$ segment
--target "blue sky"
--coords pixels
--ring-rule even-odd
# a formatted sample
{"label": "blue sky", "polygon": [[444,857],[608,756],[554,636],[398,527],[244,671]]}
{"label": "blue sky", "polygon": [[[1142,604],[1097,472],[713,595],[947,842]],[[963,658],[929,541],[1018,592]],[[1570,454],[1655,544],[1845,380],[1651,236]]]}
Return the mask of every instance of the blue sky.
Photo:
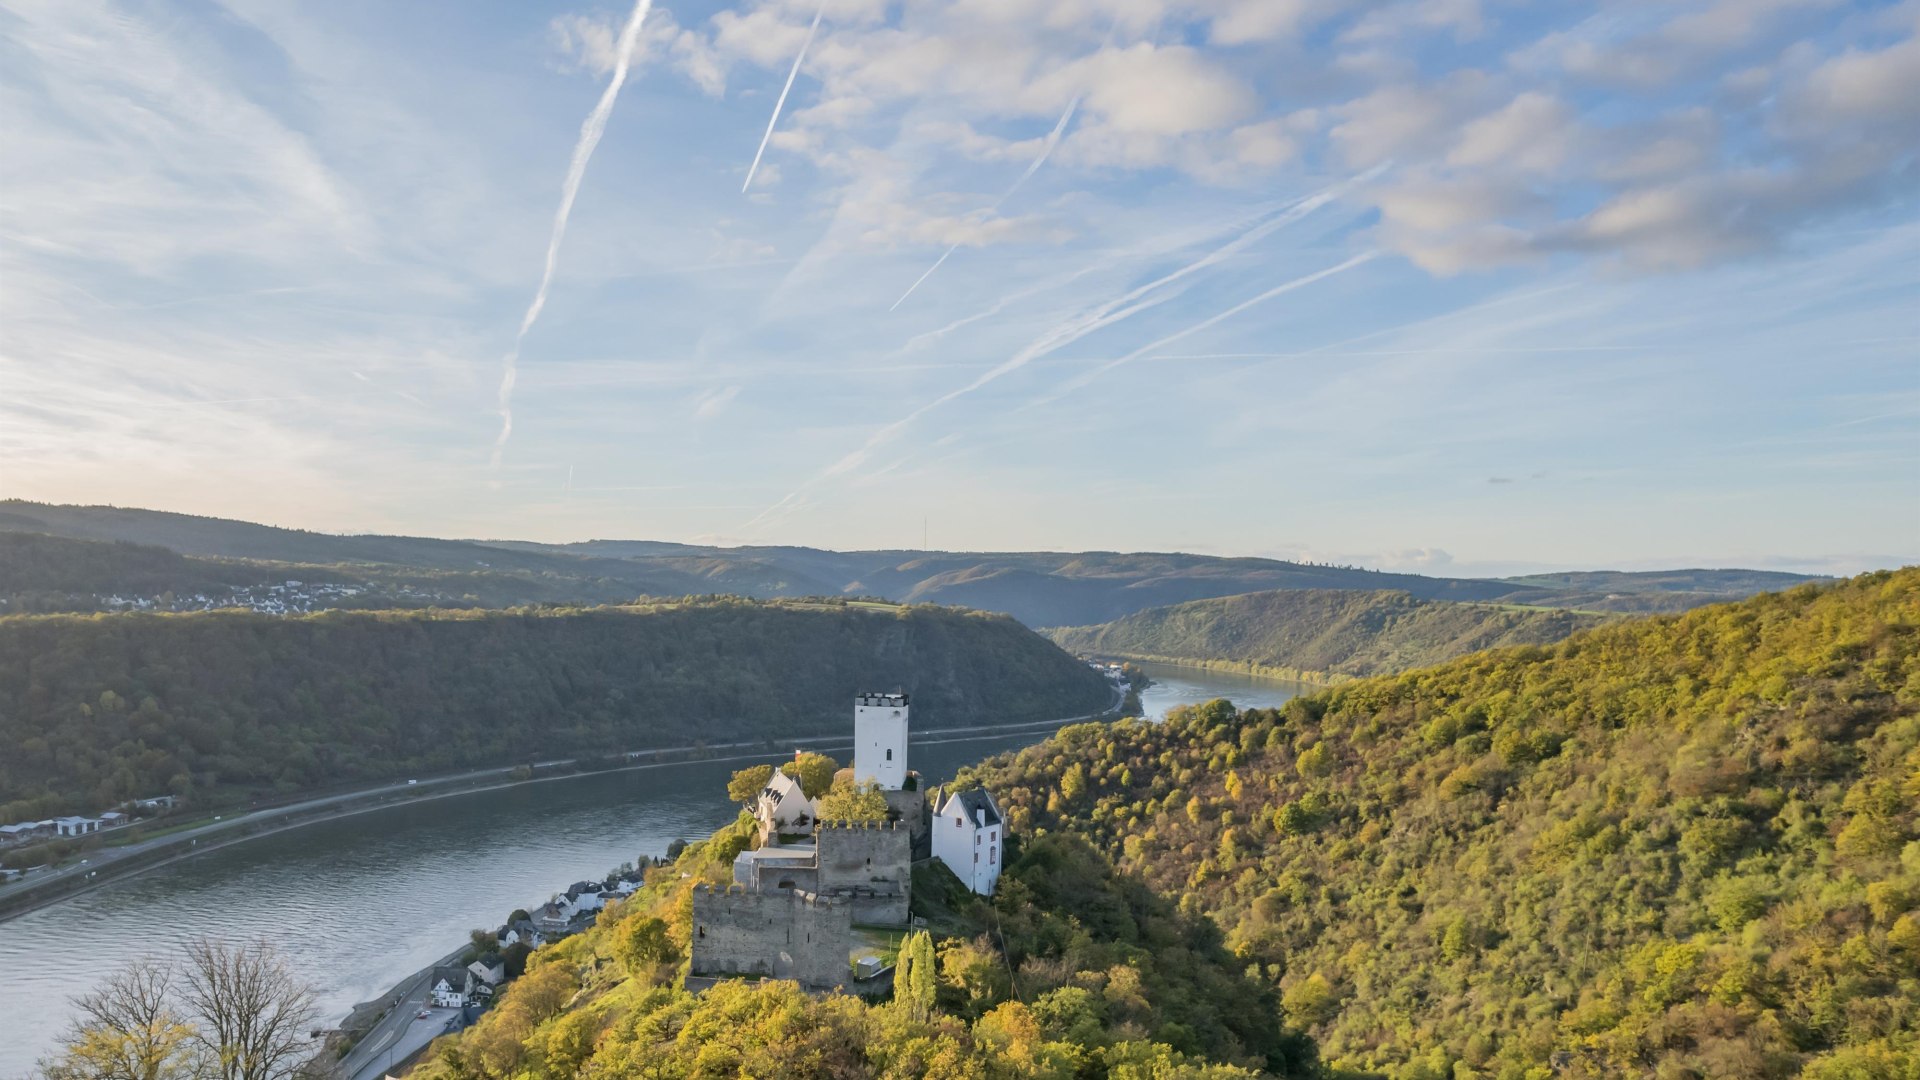
{"label": "blue sky", "polygon": [[[0,495],[149,506],[321,529],[562,540],[607,537],[822,544],[997,549],[1169,549],[1314,558],[1456,574],[1572,566],[1751,565],[1848,571],[1920,558],[1920,3],[1820,0],[1381,0],[765,0],[654,4],[624,43],[634,7],[513,3],[0,1]],[[571,164],[578,189],[554,244]]]}

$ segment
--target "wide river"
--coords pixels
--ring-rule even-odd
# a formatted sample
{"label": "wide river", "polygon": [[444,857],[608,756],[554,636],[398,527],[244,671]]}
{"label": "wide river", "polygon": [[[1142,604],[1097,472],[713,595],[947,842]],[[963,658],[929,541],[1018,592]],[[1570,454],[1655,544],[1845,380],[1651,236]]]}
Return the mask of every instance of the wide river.
{"label": "wide river", "polygon": [[[68,1020],[68,999],[126,960],[143,955],[170,955],[192,937],[270,938],[320,990],[323,1013],[329,1022],[461,944],[472,927],[497,927],[511,910],[539,902],[576,879],[597,878],[640,855],[662,855],[674,839],[703,837],[738,812],[725,796],[726,779],[743,761],[709,761],[550,781],[387,808],[254,840],[135,876],[0,924],[0,1078],[25,1077]],[[1173,706],[1226,697],[1243,706],[1272,707],[1308,687],[1189,668],[1148,665],[1155,682],[1144,696],[1145,712],[1158,718]],[[1045,732],[956,738],[929,732],[913,741],[913,766],[935,783],[985,756],[1038,741]]]}

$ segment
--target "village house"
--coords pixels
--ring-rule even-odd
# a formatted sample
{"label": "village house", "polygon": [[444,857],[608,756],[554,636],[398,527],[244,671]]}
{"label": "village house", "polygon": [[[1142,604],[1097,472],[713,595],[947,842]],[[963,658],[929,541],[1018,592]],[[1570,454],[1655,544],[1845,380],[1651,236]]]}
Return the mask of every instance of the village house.
{"label": "village house", "polygon": [[524,945],[529,948],[537,948],[545,940],[530,919],[522,919],[513,921],[503,926],[497,934],[499,945],[503,950],[513,945]]}
{"label": "village house", "polygon": [[0,846],[6,846],[23,844],[53,835],[50,822],[23,822],[0,826]]}
{"label": "village house", "polygon": [[474,984],[477,980],[475,975],[465,967],[447,965],[434,968],[429,980],[429,993],[433,1004],[440,1007],[463,1008],[472,1000]]}
{"label": "village house", "polygon": [[545,940],[550,940],[567,935],[570,931],[574,914],[570,906],[562,899],[557,898],[543,905],[530,915],[533,926]]}
{"label": "village house", "polygon": [[487,954],[468,964],[467,969],[483,986],[496,987],[506,980],[506,969],[504,960],[498,954]]}
{"label": "village house", "polygon": [[933,856],[945,864],[975,893],[985,895],[993,894],[1001,871],[1004,824],[996,803],[988,792],[978,788],[959,792],[935,793],[931,848]]}

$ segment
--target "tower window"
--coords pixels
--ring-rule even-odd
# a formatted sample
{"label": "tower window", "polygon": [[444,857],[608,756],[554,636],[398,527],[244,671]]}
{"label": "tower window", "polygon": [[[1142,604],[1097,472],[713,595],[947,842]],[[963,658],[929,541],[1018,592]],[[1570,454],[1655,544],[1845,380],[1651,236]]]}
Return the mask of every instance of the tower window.
{"label": "tower window", "polygon": [[886,760],[889,761],[893,760],[893,750],[890,748],[886,750]]}

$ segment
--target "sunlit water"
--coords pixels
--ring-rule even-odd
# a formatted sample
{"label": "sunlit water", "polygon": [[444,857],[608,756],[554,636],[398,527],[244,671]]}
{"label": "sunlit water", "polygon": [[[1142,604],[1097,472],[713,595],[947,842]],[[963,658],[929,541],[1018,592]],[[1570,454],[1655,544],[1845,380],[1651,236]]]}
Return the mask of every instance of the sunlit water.
{"label": "sunlit water", "polygon": [[[574,778],[394,807],[255,840],[120,881],[0,925],[0,1077],[23,1076],[49,1047],[68,1016],[67,1000],[131,957],[174,954],[183,942],[202,935],[231,939],[265,937],[279,945],[320,990],[323,1015],[330,1022],[461,944],[472,927],[497,927],[513,908],[532,905],[577,879],[597,877],[641,855],[662,855],[673,839],[702,837],[736,813],[724,794],[726,778],[744,762],[728,760]],[[1150,665],[1156,683],[1143,697],[1147,712],[1159,717],[1171,706],[1225,697],[1245,706],[1274,706],[1302,690],[1299,686],[1195,669]],[[915,742],[913,765],[934,782],[987,755],[1038,741],[1044,731],[1018,735],[957,739],[932,733]]]}

